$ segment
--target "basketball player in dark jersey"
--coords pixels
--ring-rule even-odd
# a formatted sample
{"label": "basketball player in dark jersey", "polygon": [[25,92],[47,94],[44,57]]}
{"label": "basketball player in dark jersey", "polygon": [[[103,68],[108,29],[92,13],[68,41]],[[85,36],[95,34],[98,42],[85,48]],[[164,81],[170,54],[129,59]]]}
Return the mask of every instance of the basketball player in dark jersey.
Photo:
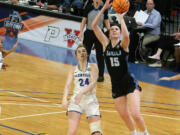
{"label": "basketball player in dark jersey", "polygon": [[[105,60],[109,74],[111,79],[112,87],[112,97],[114,98],[115,106],[116,109],[126,124],[128,128],[131,132],[131,135],[137,135],[137,134],[134,122],[135,121],[137,125],[140,130],[140,134],[143,135],[149,135],[145,125],[144,119],[141,117],[140,112],[140,95],[141,89],[131,73],[129,73],[128,68],[127,61],[129,49],[128,50],[130,40],[129,39],[129,34],[125,23],[123,17],[126,13],[120,14],[118,14],[121,26],[121,31],[119,24],[113,24],[110,29],[109,36],[108,38],[101,30],[98,25],[100,18],[103,13],[110,5],[110,0],[106,0],[105,4],[99,13],[94,20],[92,24],[92,27],[95,34],[103,46]],[[122,33],[122,42],[120,39]],[[132,118],[130,114],[130,112],[132,114]]]}

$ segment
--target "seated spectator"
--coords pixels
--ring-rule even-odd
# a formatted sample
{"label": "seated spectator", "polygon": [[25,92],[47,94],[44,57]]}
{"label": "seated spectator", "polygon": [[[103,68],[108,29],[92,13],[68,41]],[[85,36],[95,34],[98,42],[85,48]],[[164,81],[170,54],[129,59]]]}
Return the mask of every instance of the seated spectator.
{"label": "seated spectator", "polygon": [[163,50],[165,49],[174,48],[174,43],[175,45],[178,41],[179,39],[180,41],[180,26],[179,24],[178,31],[178,32],[173,34],[173,35],[168,37],[166,36],[167,37],[162,37],[160,40],[159,44],[156,46],[158,46],[158,50],[157,51],[153,56],[149,56],[149,58],[154,59],[160,60],[160,56]]}
{"label": "seated spectator", "polygon": [[[156,59],[157,61],[155,63],[149,64],[149,66],[154,67],[161,67],[162,65],[160,58],[161,54],[162,54],[163,50],[174,50],[174,44],[178,43],[180,39],[180,27],[179,25],[178,32],[173,34],[173,36],[162,36],[159,41],[157,45],[158,48],[156,53],[153,55],[148,57],[151,59]],[[180,64],[180,61],[179,62]]]}
{"label": "seated spectator", "polygon": [[[140,28],[142,28],[146,29],[143,41],[142,42],[142,47],[143,51],[142,52],[145,56],[146,54],[146,46],[150,43],[159,40],[160,36],[161,17],[160,13],[155,9],[154,10],[155,4],[153,0],[147,0],[146,4],[146,8],[147,8],[144,12],[148,14],[149,16],[146,22],[143,25],[141,22],[137,22],[137,25],[142,27]],[[130,51],[129,60],[130,62],[134,62],[135,60],[135,51],[138,44],[138,35],[137,33],[139,32],[137,28],[136,30],[130,32],[131,35],[130,36],[131,41],[130,44]]]}
{"label": "seated spectator", "polygon": [[69,0],[65,0],[67,5],[68,4],[69,4],[71,9],[73,10],[71,10],[72,14],[80,16],[82,16],[83,12],[83,6],[84,4],[82,0],[71,0],[71,3]]}
{"label": "seated spectator", "polygon": [[37,5],[46,9],[55,10],[57,10],[58,9],[61,2],[61,0],[46,0],[48,1],[43,0],[39,0],[37,3]]}
{"label": "seated spectator", "polygon": [[178,43],[178,39],[177,41],[174,37],[170,36],[162,36],[159,41],[157,45],[158,48],[156,53],[154,55],[150,56],[148,56],[148,58],[153,59],[154,59],[157,61],[151,64],[149,64],[149,66],[154,67],[162,67],[161,59],[161,55],[164,49],[165,50],[174,50],[174,44]]}

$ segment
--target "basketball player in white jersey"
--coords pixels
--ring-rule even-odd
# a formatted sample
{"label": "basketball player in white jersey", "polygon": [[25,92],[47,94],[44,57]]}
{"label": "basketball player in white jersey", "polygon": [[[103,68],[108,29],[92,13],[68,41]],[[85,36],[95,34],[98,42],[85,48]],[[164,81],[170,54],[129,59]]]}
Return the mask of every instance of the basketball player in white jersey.
{"label": "basketball player in white jersey", "polygon": [[[90,130],[91,135],[102,135],[100,123],[100,118],[99,105],[96,96],[96,84],[98,76],[98,69],[96,64],[90,63],[87,62],[88,58],[87,52],[84,46],[83,45],[79,45],[75,51],[76,57],[78,61],[78,65],[72,68],[72,69],[69,73],[65,87],[64,92],[62,103],[62,106],[67,109],[68,119],[69,126],[67,135],[76,135],[81,116],[83,112],[85,113],[89,124]],[[69,104],[67,98],[73,82],[74,80],[74,92],[71,98]]]}
{"label": "basketball player in white jersey", "polygon": [[18,42],[16,42],[16,44],[9,50],[7,50],[3,49],[2,41],[0,41],[0,72],[2,68],[3,69],[6,70],[7,64],[4,64],[4,58],[16,49],[18,45]]}

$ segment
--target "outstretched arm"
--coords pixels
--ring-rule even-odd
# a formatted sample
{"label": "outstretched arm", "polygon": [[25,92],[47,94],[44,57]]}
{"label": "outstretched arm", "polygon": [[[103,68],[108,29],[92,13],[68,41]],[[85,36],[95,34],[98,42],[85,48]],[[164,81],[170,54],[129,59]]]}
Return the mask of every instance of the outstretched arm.
{"label": "outstretched arm", "polygon": [[165,80],[169,81],[174,80],[179,80],[180,78],[180,74],[170,77],[162,77],[158,80]]}
{"label": "outstretched arm", "polygon": [[99,28],[98,24],[102,15],[109,6],[110,5],[109,1],[110,3],[110,0],[106,0],[106,2],[101,10],[95,18],[93,22],[92,23],[92,28],[96,36],[103,46],[104,47],[106,47],[109,42],[109,40],[106,36],[102,31],[100,27]]}
{"label": "outstretched arm", "polygon": [[123,37],[121,44],[124,49],[124,50],[128,52],[130,50],[128,49],[130,40],[129,37],[129,33],[126,25],[124,20],[124,16],[126,13],[127,12],[120,14],[118,14],[118,16],[120,21],[121,29]]}
{"label": "outstretched arm", "polygon": [[70,90],[71,90],[73,78],[73,70],[71,70],[68,75],[68,76],[64,90],[64,92],[62,102],[62,106],[67,109],[68,105],[68,101],[67,98]]}
{"label": "outstretched arm", "polygon": [[14,51],[17,47],[18,46],[18,42],[16,42],[13,47],[9,50],[4,50],[2,51],[3,57],[5,57],[11,53],[11,52],[15,52]]}

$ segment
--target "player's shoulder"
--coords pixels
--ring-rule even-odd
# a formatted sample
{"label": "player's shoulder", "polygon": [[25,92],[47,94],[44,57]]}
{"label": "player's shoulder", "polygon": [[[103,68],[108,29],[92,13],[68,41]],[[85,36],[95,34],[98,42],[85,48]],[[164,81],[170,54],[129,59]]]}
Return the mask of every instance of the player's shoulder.
{"label": "player's shoulder", "polygon": [[92,69],[96,69],[94,70],[98,69],[97,64],[95,63],[89,63],[89,64],[91,68]]}
{"label": "player's shoulder", "polygon": [[76,66],[72,66],[72,67],[69,72],[72,73],[74,73],[76,69]]}
{"label": "player's shoulder", "polygon": [[95,63],[90,63],[88,64],[92,67],[97,67],[97,64]]}

